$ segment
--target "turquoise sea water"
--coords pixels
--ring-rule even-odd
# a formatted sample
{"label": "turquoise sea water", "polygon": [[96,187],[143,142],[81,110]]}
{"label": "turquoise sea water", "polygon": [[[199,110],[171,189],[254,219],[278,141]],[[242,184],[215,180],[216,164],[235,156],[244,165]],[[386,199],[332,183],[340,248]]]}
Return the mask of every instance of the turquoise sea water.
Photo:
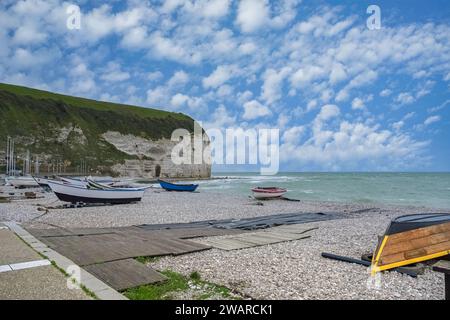
{"label": "turquoise sea water", "polygon": [[261,176],[255,173],[217,173],[212,175],[221,179],[200,182],[200,190],[205,192],[214,191],[251,195],[250,188],[254,186],[277,186],[289,189],[287,197],[309,200],[330,201],[357,203],[367,203],[423,206],[437,208],[450,208],[450,173],[280,173],[275,176]]}

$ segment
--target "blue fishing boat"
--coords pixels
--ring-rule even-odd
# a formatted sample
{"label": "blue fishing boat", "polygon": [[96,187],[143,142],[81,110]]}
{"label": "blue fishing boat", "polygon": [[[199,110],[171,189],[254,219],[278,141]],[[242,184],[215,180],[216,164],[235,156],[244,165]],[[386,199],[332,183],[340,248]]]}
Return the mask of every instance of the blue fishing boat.
{"label": "blue fishing boat", "polygon": [[160,180],[158,180],[162,188],[168,191],[190,192],[193,192],[197,189],[198,185],[199,184],[174,184],[166,181]]}

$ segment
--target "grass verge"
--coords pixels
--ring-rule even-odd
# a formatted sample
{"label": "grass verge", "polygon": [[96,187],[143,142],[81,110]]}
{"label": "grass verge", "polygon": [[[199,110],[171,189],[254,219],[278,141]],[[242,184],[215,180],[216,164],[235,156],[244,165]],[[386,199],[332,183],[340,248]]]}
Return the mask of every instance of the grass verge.
{"label": "grass verge", "polygon": [[229,288],[215,284],[202,280],[198,272],[193,272],[188,277],[176,272],[169,270],[161,271],[160,273],[166,276],[167,280],[163,283],[141,286],[129,289],[123,292],[124,295],[131,300],[172,300],[178,293],[185,292],[192,290],[192,298],[198,300],[204,300],[212,298],[229,299],[240,299],[235,294],[234,296]]}
{"label": "grass verge", "polygon": [[154,263],[158,261],[159,261],[160,257],[149,257],[141,256],[136,258],[135,259],[135,260],[141,263],[146,264],[150,263]]}

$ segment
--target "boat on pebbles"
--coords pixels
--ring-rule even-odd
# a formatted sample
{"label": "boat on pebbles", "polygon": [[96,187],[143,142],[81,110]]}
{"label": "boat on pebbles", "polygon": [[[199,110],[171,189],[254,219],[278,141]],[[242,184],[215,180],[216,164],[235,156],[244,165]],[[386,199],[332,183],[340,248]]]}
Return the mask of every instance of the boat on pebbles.
{"label": "boat on pebbles", "polygon": [[27,188],[39,187],[39,185],[32,176],[21,176],[19,177],[6,177],[5,180],[9,185],[13,186],[18,189]]}
{"label": "boat on pebbles", "polygon": [[373,256],[372,265],[372,274],[382,271],[442,257],[446,256],[450,254],[450,214],[446,213],[424,213],[401,216],[393,220],[390,224],[384,235],[381,239]]}
{"label": "boat on pebbles", "polygon": [[253,195],[255,199],[274,199],[282,197],[287,191],[286,189],[275,187],[257,187],[252,189]]}
{"label": "boat on pebbles", "polygon": [[162,180],[158,179],[158,181],[161,187],[167,191],[187,192],[193,192],[197,189],[199,185],[197,184],[176,184]]}
{"label": "boat on pebbles", "polygon": [[111,188],[91,187],[88,182],[88,186],[82,186],[58,182],[56,181],[48,181],[48,184],[59,200],[72,203],[90,203],[113,204],[123,204],[141,201],[142,198],[145,192],[148,187],[136,188]]}

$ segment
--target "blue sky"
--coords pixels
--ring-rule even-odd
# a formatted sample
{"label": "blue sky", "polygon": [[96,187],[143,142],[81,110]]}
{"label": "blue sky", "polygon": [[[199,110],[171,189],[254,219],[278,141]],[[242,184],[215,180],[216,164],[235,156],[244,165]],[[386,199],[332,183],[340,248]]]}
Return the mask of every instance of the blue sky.
{"label": "blue sky", "polygon": [[[450,4],[446,1],[311,1],[287,0],[283,1],[249,0],[236,1],[218,0],[118,1],[83,1],[35,0],[17,1],[1,0],[0,9],[0,81],[85,97],[187,113],[209,128],[280,128],[280,152],[281,170],[294,171],[450,171]],[[69,30],[66,26],[68,15],[65,10],[72,3],[81,7],[81,30]],[[366,8],[373,3],[381,8],[381,30],[368,30]]]}

